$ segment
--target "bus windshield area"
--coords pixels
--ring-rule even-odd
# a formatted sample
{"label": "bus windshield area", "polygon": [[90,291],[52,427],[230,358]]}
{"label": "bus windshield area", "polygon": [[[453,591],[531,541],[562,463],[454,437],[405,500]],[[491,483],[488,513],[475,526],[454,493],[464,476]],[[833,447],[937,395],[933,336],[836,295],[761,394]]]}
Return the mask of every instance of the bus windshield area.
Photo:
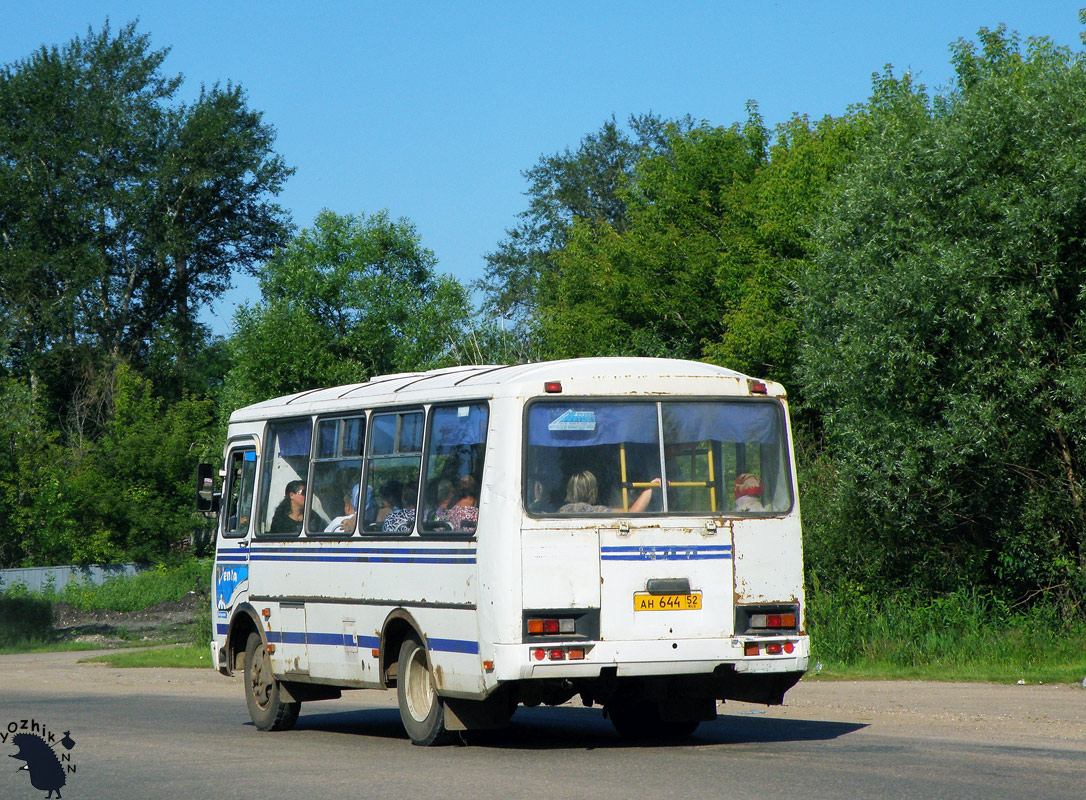
{"label": "bus windshield area", "polygon": [[530,404],[527,415],[524,500],[527,511],[532,515],[691,514],[779,515],[792,509],[791,479],[782,408],[774,401],[618,401],[590,402],[546,400]]}

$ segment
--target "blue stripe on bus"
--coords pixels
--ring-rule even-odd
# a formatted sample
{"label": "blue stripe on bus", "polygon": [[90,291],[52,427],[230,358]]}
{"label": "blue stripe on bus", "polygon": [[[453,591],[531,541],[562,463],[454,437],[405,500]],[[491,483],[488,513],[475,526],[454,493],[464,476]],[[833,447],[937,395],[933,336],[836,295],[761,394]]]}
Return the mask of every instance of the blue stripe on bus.
{"label": "blue stripe on bus", "polygon": [[661,545],[659,546],[606,546],[601,548],[601,561],[643,561],[666,560],[730,560],[732,556],[732,545],[705,545],[701,546]]}
{"label": "blue stripe on bus", "polygon": [[421,564],[475,564],[477,560],[473,557],[449,558],[431,558],[420,556],[330,556],[272,555],[254,554],[249,561],[309,563],[397,563],[406,564],[410,563]]}
{"label": "blue stripe on bus", "polygon": [[[264,631],[267,642],[275,644],[303,644],[319,646],[351,646],[350,637],[346,634],[335,633]],[[429,649],[435,651],[477,655],[479,651],[479,643],[474,641],[429,637],[427,641]],[[354,645],[361,648],[375,649],[380,647],[380,637],[372,636],[356,635]],[[229,623],[217,623],[215,627],[217,634],[224,636],[229,633]]]}
{"label": "blue stripe on bus", "polygon": [[[357,635],[352,643],[350,635],[337,633],[274,631],[265,631],[267,642],[274,644],[302,644],[316,646],[334,646],[341,647],[354,646],[362,648],[376,649],[380,647],[379,637]],[[480,645],[475,641],[431,637],[427,639],[428,649],[434,651],[478,655]],[[220,634],[226,634],[229,626],[220,624],[216,627]]]}

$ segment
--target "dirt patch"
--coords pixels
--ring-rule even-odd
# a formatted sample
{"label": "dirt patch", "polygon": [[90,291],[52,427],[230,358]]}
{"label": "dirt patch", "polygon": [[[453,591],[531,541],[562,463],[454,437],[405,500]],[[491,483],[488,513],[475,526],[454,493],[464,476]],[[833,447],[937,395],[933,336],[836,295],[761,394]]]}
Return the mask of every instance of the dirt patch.
{"label": "dirt patch", "polygon": [[164,602],[143,610],[128,612],[101,610],[83,610],[66,603],[55,603],[53,627],[60,641],[68,641],[97,644],[106,647],[121,646],[135,642],[164,641],[182,641],[191,638],[192,628],[209,603],[207,596],[193,592],[180,601]]}

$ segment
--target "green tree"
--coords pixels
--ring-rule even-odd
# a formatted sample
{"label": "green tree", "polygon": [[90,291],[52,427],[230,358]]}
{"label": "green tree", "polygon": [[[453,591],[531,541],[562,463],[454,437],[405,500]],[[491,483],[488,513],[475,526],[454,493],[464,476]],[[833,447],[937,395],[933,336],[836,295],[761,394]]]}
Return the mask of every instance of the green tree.
{"label": "green tree", "polygon": [[559,268],[541,278],[536,323],[544,353],[557,357],[599,354],[669,356],[708,360],[745,371],[790,382],[796,347],[796,326],[790,306],[795,275],[809,254],[809,224],[832,177],[847,160],[855,122],[848,118],[826,119],[814,125],[799,116],[778,128],[774,142],[752,103],[747,123],[728,127],[699,126],[686,131],[670,128],[661,153],[644,155],[633,170],[633,179],[618,193],[626,210],[622,226],[596,221],[577,221],[567,244],[553,257]]}
{"label": "green tree", "polygon": [[832,542],[816,554],[842,579],[911,583],[936,591],[979,582],[1026,595],[1053,588],[1071,608],[1082,601],[1086,580],[1086,519],[1082,502],[1086,416],[1086,194],[1086,64],[1082,56],[1038,38],[1022,44],[1002,27],[979,32],[981,48],[963,40],[954,45],[955,86],[932,100],[923,89],[888,72],[878,78],[866,109],[871,128],[819,224],[817,262],[802,278],[798,318],[804,326],[801,367],[804,391],[823,416],[835,475],[829,508]]}
{"label": "green tree", "polygon": [[412,223],[405,219],[391,220],[385,211],[368,216],[341,215],[325,210],[259,271],[262,301],[239,308],[230,342],[234,365],[227,378],[227,404],[231,408],[282,394],[317,387],[363,381],[375,375],[456,364],[470,332],[471,310],[466,289],[452,277],[437,273],[434,253],[423,247]]}
{"label": "green tree", "polygon": [[155,50],[132,22],[115,32],[107,25],[61,47],[44,48],[0,71],[0,310],[4,319],[5,365],[10,372],[42,381],[60,417],[71,412],[67,401],[95,370],[108,385],[110,369],[122,362],[143,365],[153,342],[171,343],[178,371],[183,371],[204,341],[195,317],[201,305],[228,287],[235,269],[251,269],[285,241],[289,219],[270,199],[291,172],[271,149],[275,134],[246,103],[244,92],[234,85],[206,87],[191,105],[174,101],[182,79],[161,72],[168,50]]}
{"label": "green tree", "polygon": [[[534,313],[539,279],[556,269],[555,256],[568,244],[574,221],[605,223],[620,231],[626,227],[626,204],[620,192],[631,176],[633,167],[644,152],[658,152],[667,147],[667,123],[651,113],[629,118],[629,133],[618,125],[613,117],[602,125],[599,131],[585,136],[576,148],[541,157],[535,166],[523,173],[528,185],[529,207],[518,215],[519,221],[486,259],[484,278],[477,285],[485,292],[485,310],[522,324]],[[681,130],[688,130],[694,125],[688,117],[669,124]]]}

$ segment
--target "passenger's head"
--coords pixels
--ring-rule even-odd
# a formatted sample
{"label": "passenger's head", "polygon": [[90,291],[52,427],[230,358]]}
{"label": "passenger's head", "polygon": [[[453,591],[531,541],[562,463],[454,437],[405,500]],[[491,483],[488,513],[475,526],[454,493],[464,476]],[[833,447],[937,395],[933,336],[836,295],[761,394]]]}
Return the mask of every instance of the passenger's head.
{"label": "passenger's head", "polygon": [[581,503],[596,504],[598,496],[598,485],[595,475],[590,471],[586,470],[575,474],[568,481],[566,503]]}
{"label": "passenger's head", "polygon": [[443,478],[438,481],[437,486],[436,495],[439,500],[449,500],[453,498],[455,490],[455,488],[451,480]]}
{"label": "passenger's head", "polygon": [[402,488],[401,484],[397,481],[391,481],[383,485],[380,491],[380,495],[382,503],[390,507],[395,505],[399,502]]}
{"label": "passenger's head", "polygon": [[304,502],[305,488],[305,482],[300,480],[295,480],[287,483],[285,489],[285,498],[297,499],[299,498]]}
{"label": "passenger's head", "polygon": [[760,497],[763,491],[761,483],[757,476],[751,473],[743,473],[737,476],[734,486],[734,494],[736,499],[746,496],[755,497]]}
{"label": "passenger's head", "polygon": [[415,485],[409,483],[403,486],[401,494],[401,499],[402,507],[407,508],[414,508],[416,504],[416,495],[417,489]]}
{"label": "passenger's head", "polygon": [[479,486],[478,482],[472,474],[467,474],[460,479],[457,485],[457,491],[462,498],[478,498]]}

